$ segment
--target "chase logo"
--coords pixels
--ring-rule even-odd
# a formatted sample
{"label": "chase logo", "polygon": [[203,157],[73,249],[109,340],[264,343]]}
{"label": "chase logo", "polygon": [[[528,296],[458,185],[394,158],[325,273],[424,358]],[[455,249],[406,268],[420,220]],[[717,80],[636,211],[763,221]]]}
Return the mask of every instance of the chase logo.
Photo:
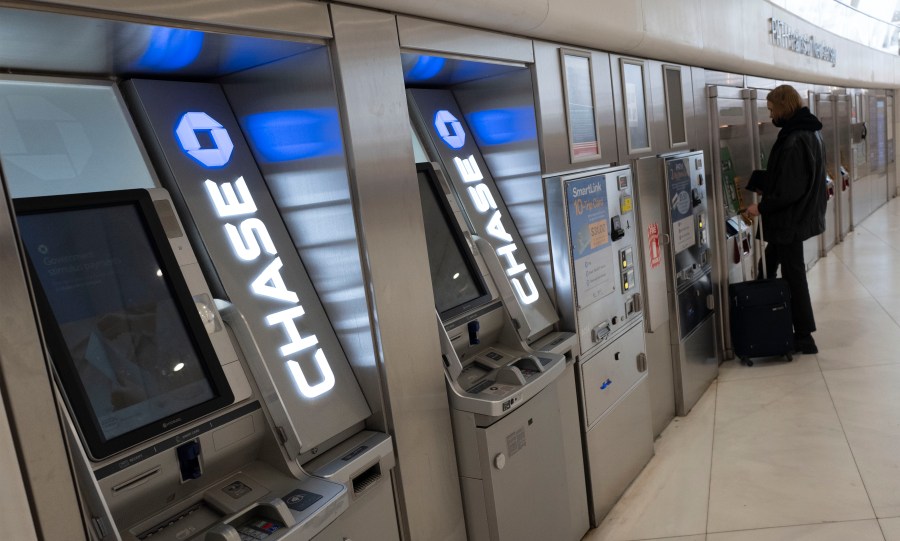
{"label": "chase logo", "polygon": [[[219,123],[207,114],[202,112],[188,112],[182,116],[176,128],[176,136],[182,149],[187,152],[190,156],[208,168],[222,167],[227,164],[230,159],[234,146],[232,141],[226,129]],[[212,147],[204,149],[198,137],[198,132],[207,132],[212,141]]]}
{"label": "chase logo", "polygon": [[440,110],[435,114],[434,123],[435,127],[442,140],[453,149],[459,149],[464,145],[466,136],[461,124],[458,119],[447,110]]}

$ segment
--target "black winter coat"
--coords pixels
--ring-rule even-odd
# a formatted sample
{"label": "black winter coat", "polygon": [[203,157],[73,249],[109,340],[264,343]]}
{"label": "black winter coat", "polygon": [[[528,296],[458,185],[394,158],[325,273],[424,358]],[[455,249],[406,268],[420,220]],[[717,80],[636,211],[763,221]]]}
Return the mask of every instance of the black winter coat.
{"label": "black winter coat", "polygon": [[821,122],[804,106],[793,116],[785,121],[772,148],[767,165],[762,199],[758,207],[763,219],[763,232],[766,240],[780,244],[802,241],[824,232],[827,195],[826,191],[825,148],[819,131],[822,127]]}

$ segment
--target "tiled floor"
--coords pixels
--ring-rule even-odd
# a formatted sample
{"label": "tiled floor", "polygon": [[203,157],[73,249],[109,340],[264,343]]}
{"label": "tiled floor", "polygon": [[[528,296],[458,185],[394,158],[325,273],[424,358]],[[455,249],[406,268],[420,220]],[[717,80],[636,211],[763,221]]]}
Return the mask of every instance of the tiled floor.
{"label": "tiled floor", "polygon": [[793,361],[759,362],[749,368],[728,361],[721,366],[719,377],[687,417],[675,419],[655,443],[656,455],[597,530],[591,530],[583,541],[900,541],[900,197],[877,211],[809,271],[808,275],[817,323],[818,355],[796,355]]}

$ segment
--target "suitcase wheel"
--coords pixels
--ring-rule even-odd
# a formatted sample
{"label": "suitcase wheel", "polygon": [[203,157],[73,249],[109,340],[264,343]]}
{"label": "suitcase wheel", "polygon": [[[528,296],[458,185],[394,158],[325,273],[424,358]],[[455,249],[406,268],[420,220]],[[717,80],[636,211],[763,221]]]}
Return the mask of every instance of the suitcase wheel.
{"label": "suitcase wheel", "polygon": [[741,360],[741,364],[745,365],[749,367],[752,367],[754,363],[753,362],[749,357],[742,357]]}

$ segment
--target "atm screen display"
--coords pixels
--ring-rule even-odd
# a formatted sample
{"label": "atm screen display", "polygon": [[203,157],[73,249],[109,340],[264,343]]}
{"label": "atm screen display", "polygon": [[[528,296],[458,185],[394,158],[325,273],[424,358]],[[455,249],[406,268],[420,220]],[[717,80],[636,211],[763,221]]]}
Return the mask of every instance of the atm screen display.
{"label": "atm screen display", "polygon": [[444,195],[430,164],[417,164],[430,268],[436,308],[444,321],[490,300],[490,294],[481,276]]}
{"label": "atm screen display", "polygon": [[39,310],[50,353],[71,408],[93,458],[100,459],[186,423],[232,402],[233,398],[197,310],[146,190],[21,199],[15,202],[18,224],[34,281]]}

